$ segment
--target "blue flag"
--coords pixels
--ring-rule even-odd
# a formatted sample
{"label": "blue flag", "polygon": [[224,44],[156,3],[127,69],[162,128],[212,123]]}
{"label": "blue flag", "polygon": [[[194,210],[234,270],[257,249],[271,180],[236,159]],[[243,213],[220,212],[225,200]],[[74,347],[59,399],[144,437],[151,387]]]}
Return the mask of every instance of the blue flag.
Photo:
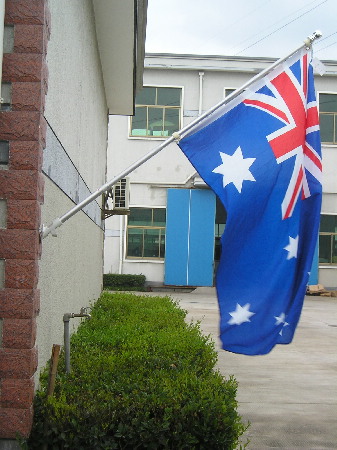
{"label": "blue flag", "polygon": [[287,344],[291,342],[300,316],[318,235],[322,192],[321,183],[322,171],[319,126],[310,53],[304,50],[297,53],[222,108],[197,126],[179,142],[179,146],[203,179],[221,200],[227,212],[227,221],[221,241],[221,255],[216,280],[217,293],[220,311],[220,334],[223,350],[250,355],[266,354],[277,344]]}

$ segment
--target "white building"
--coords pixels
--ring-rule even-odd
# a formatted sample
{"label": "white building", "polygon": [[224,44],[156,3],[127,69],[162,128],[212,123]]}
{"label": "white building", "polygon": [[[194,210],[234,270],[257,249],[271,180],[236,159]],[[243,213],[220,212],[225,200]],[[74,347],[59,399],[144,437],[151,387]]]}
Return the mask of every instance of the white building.
{"label": "white building", "polygon": [[[218,246],[227,215],[174,142],[151,159],[130,174],[130,216],[116,215],[106,220],[105,243],[105,273],[121,273],[144,274],[151,285],[212,285],[214,271],[219,255]],[[133,118],[123,117],[111,117],[108,152],[108,179],[111,179],[158,145],[167,137],[219,102],[232,90],[240,87],[256,74],[276,60],[269,58],[260,58],[162,54],[148,54],[145,59],[144,87],[136,99],[136,114]],[[325,61],[326,71],[323,76],[315,75],[320,110],[323,160],[323,201],[318,254],[314,261],[310,284],[319,282],[328,287],[337,287],[337,179],[335,173],[337,162],[337,61]],[[193,262],[198,255],[202,256],[194,267]]]}

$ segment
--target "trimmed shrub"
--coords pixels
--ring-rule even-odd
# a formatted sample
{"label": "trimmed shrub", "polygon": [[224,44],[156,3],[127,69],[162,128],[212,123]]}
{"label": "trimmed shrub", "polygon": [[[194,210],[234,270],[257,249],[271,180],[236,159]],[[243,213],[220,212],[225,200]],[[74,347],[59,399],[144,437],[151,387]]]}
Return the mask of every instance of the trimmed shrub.
{"label": "trimmed shrub", "polygon": [[[213,343],[208,336],[202,335],[199,324],[185,324],[186,311],[181,310],[169,297],[151,297],[105,292],[92,309],[92,319],[84,321],[71,339],[71,374],[65,375],[63,354],[60,361],[54,396],[46,398],[46,372],[41,378],[41,390],[36,393],[34,424],[28,444],[29,449],[40,448],[43,442],[54,449],[236,449],[240,438],[246,428],[237,412],[236,392],[237,384],[233,376],[226,380],[214,367],[218,357]],[[45,418],[48,424],[44,429]]]}
{"label": "trimmed shrub", "polygon": [[103,274],[103,288],[106,290],[132,290],[145,291],[145,285],[146,277],[143,275],[121,274]]}

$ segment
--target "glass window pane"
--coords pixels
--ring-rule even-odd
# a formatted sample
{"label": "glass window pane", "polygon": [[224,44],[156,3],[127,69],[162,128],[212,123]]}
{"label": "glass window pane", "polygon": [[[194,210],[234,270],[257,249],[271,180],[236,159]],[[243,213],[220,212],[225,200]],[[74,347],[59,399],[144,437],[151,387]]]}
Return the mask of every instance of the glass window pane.
{"label": "glass window pane", "polygon": [[330,238],[332,238],[332,263],[337,264],[337,236],[335,235],[334,235]]}
{"label": "glass window pane", "polygon": [[169,106],[180,106],[181,102],[181,89],[177,88],[158,88],[157,97],[157,103],[158,105]]}
{"label": "glass window pane", "polygon": [[321,215],[320,226],[320,232],[324,232],[337,233],[337,215]]}
{"label": "glass window pane", "polygon": [[319,108],[320,112],[337,112],[337,94],[319,94]]}
{"label": "glass window pane", "polygon": [[136,104],[139,105],[155,105],[156,103],[156,88],[154,87],[143,87],[141,91],[137,94],[136,99]]}
{"label": "glass window pane", "polygon": [[151,257],[158,258],[159,256],[159,238],[160,230],[158,229],[144,229],[144,257]]}
{"label": "glass window pane", "polygon": [[[131,208],[128,223],[127,248],[127,257],[148,258],[164,258],[165,252],[165,230],[166,212],[165,208]],[[154,224],[156,224],[158,228],[153,228]]]}
{"label": "glass window pane", "polygon": [[221,251],[221,244],[220,237],[215,237],[214,257],[215,261],[220,261]]}
{"label": "glass window pane", "polygon": [[161,226],[165,227],[166,223],[166,209],[162,208],[158,208],[153,210],[153,225],[156,226]]}
{"label": "glass window pane", "polygon": [[174,132],[180,130],[179,111],[178,109],[172,109],[166,108],[165,111],[165,123],[164,128],[166,132],[165,136],[170,136]]}
{"label": "glass window pane", "polygon": [[219,238],[221,237],[223,233],[225,228],[225,224],[217,224],[216,222],[215,227],[215,237],[219,237]]}
{"label": "glass window pane", "polygon": [[163,109],[161,108],[149,108],[149,134],[153,136],[163,136]]}
{"label": "glass window pane", "polygon": [[226,223],[227,217],[227,213],[223,205],[218,196],[216,198],[216,215],[215,222],[218,223],[222,223],[222,224]]}
{"label": "glass window pane", "polygon": [[165,256],[165,231],[163,230],[161,230],[160,237],[160,258],[164,258]]}
{"label": "glass window pane", "polygon": [[320,125],[321,141],[324,142],[334,142],[334,135],[333,137],[334,131],[334,116],[331,114],[320,114]]}
{"label": "glass window pane", "polygon": [[331,235],[320,235],[319,238],[319,262],[322,263],[331,263]]}
{"label": "glass window pane", "polygon": [[226,97],[235,91],[237,89],[225,89],[225,97]]}
{"label": "glass window pane", "polygon": [[128,229],[127,244],[127,256],[140,257],[142,257],[143,241],[143,230],[141,229],[134,229],[130,228],[132,229]]}
{"label": "glass window pane", "polygon": [[145,107],[136,107],[135,111],[135,115],[136,116],[132,117],[131,133],[132,136],[146,136],[147,134],[147,108]]}
{"label": "glass window pane", "polygon": [[130,214],[128,219],[128,223],[129,225],[140,226],[148,226],[152,225],[152,209],[142,208],[130,208]]}

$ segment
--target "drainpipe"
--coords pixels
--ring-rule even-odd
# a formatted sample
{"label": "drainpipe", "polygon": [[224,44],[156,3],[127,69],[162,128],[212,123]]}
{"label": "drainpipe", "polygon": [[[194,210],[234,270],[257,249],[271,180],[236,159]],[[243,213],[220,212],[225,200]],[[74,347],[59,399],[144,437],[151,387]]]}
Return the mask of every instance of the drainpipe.
{"label": "drainpipe", "polygon": [[86,312],[87,308],[83,307],[82,307],[79,314],[73,313],[65,313],[63,317],[64,327],[64,339],[65,361],[65,365],[66,373],[70,373],[70,323],[69,323],[71,318],[80,317],[87,317],[89,320],[92,316]]}
{"label": "drainpipe", "polygon": [[199,114],[197,115],[201,116],[202,112],[203,100],[203,82],[204,72],[199,72]]}
{"label": "drainpipe", "polygon": [[124,230],[124,216],[122,215],[120,215],[120,224],[119,229],[120,227],[119,246],[119,268],[118,273],[121,274],[123,273],[123,248]]}

